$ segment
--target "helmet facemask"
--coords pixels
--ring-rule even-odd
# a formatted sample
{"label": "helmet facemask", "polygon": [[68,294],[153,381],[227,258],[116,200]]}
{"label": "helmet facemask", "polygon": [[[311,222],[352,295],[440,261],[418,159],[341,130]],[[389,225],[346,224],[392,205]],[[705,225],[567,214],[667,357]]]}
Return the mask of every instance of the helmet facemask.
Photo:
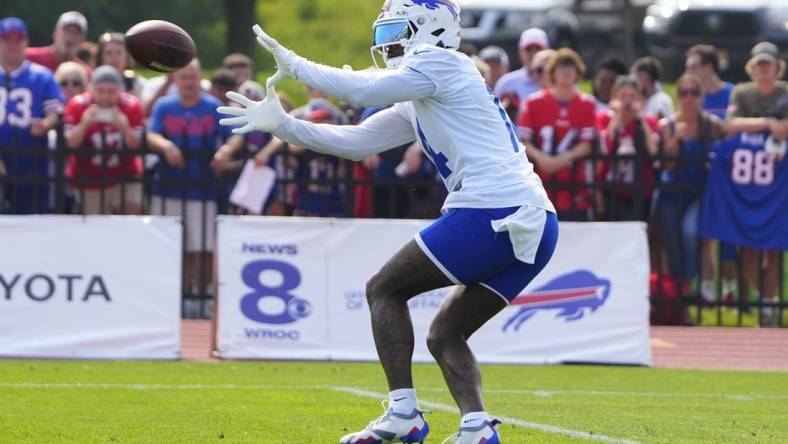
{"label": "helmet facemask", "polygon": [[387,68],[394,69],[398,67],[405,52],[408,47],[415,32],[412,24],[406,19],[395,19],[376,22],[373,27],[373,44],[371,48],[371,52],[374,64],[377,68],[381,67],[378,62],[378,58],[382,57],[383,63]]}

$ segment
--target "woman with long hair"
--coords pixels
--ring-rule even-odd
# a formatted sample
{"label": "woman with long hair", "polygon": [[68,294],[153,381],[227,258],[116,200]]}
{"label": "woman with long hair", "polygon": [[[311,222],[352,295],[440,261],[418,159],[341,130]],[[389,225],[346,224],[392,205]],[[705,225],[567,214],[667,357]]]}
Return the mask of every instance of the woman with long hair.
{"label": "woman with long hair", "polygon": [[[674,277],[686,283],[697,275],[699,246],[701,242],[698,236],[700,205],[703,194],[707,155],[714,141],[724,136],[724,124],[719,118],[702,110],[703,93],[701,80],[693,75],[684,73],[676,82],[676,91],[679,110],[660,120],[663,159],[656,208],[656,215],[663,244],[667,253],[669,272]],[[712,293],[708,288],[712,281],[713,271],[711,249],[708,244],[704,249],[701,274],[702,278],[701,293],[708,299]]]}

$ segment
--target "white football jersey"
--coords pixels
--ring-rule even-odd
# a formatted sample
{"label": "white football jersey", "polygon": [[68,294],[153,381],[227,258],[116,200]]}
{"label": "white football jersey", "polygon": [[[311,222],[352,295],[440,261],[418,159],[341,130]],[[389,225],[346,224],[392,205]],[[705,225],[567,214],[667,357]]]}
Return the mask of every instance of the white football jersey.
{"label": "white football jersey", "polygon": [[529,205],[556,212],[525,153],[514,126],[497,98],[487,87],[471,59],[461,53],[428,45],[421,45],[408,50],[398,69],[367,72],[351,72],[323,66],[298,57],[291,68],[297,79],[334,97],[366,106],[397,105],[374,115],[359,126],[343,126],[316,124],[286,117],[273,132],[285,141],[307,147],[315,151],[355,160],[417,140],[440,174],[449,192],[443,208],[502,208]]}
{"label": "white football jersey", "polygon": [[555,212],[541,183],[526,155],[515,128],[497,97],[489,90],[472,60],[463,53],[422,44],[405,56],[400,69],[411,69],[424,75],[437,85],[433,96],[397,104],[396,108],[411,121],[415,133],[425,153],[435,165],[449,192],[443,208],[494,208],[513,207],[529,204]]}

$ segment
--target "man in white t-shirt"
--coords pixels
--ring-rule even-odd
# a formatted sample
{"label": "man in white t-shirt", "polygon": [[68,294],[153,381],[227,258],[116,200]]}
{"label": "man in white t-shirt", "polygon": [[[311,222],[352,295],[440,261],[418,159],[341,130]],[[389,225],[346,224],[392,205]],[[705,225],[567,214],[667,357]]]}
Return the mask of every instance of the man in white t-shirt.
{"label": "man in white t-shirt", "polygon": [[662,69],[661,63],[655,57],[644,57],[635,61],[631,68],[631,74],[636,76],[640,85],[646,101],[644,107],[644,111],[648,114],[660,119],[672,115],[674,107],[671,97],[665,92],[661,88],[659,81],[661,75]]}
{"label": "man in white t-shirt", "polygon": [[521,35],[518,47],[518,54],[523,68],[511,72],[501,77],[496,84],[494,91],[497,96],[502,98],[511,94],[515,94],[517,98],[517,105],[521,104],[529,95],[541,89],[539,83],[532,80],[528,74],[528,70],[535,54],[542,50],[549,48],[549,38],[544,30],[537,28],[531,28],[524,31]]}

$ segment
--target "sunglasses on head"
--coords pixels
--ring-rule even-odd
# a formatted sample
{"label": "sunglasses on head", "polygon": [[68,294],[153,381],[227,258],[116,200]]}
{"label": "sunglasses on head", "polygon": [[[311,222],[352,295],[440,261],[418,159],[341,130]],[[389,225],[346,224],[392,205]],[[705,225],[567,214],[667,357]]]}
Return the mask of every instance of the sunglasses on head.
{"label": "sunglasses on head", "polygon": [[699,97],[701,94],[701,90],[697,88],[692,88],[694,89],[679,89],[678,92],[678,96],[681,97],[691,96],[695,97]]}
{"label": "sunglasses on head", "polygon": [[62,87],[66,87],[70,86],[77,87],[82,87],[83,85],[81,81],[77,80],[63,80],[59,82],[59,86]]}

